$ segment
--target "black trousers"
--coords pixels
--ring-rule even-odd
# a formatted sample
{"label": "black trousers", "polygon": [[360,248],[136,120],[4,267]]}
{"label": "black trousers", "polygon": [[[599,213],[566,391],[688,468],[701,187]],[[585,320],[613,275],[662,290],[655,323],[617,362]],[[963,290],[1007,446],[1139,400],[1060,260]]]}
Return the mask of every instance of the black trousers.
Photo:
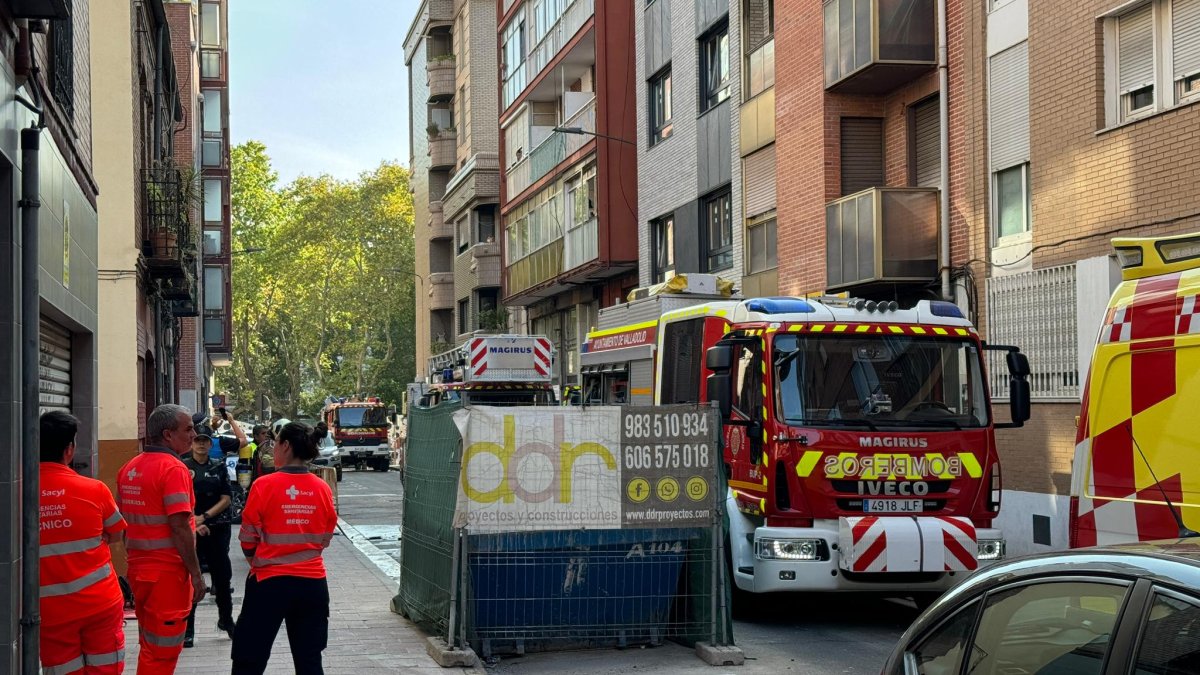
{"label": "black trousers", "polygon": [[[229,554],[231,535],[231,524],[215,524],[207,526],[211,532],[207,535],[195,537],[198,557],[202,565],[206,565],[212,581],[220,621],[232,622],[232,570]],[[194,604],[188,619],[188,635],[193,634],[196,608]]]}
{"label": "black trousers", "polygon": [[327,580],[285,576],[259,581],[253,578],[247,578],[245,595],[235,630],[232,647],[233,675],[260,675],[264,673],[281,623],[285,623],[296,675],[323,675],[322,652],[328,644],[329,595]]}

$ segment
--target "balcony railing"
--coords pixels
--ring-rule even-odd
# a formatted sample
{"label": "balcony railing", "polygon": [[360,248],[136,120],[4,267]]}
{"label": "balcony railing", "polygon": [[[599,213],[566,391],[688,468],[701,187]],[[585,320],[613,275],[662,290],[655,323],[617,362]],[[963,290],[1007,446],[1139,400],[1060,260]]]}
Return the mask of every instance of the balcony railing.
{"label": "balcony railing", "polygon": [[447,223],[444,217],[443,206],[443,201],[433,201],[429,203],[430,221],[429,239],[436,239],[449,238],[453,237],[453,229],[451,224]]}
{"label": "balcony railing", "polygon": [[598,220],[594,217],[567,231],[565,237],[563,264],[564,271],[568,271],[598,258]]}
{"label": "balcony railing", "polygon": [[455,58],[452,54],[438,57],[434,57],[427,63],[427,80],[429,93],[428,100],[435,101],[452,99],[455,94],[456,80]]}
{"label": "balcony railing", "polygon": [[867,189],[831,202],[826,206],[826,225],[827,289],[844,290],[879,283],[927,283],[937,277],[939,266],[938,251],[939,214],[937,189],[880,187]]}
{"label": "balcony railing", "polygon": [[430,134],[429,145],[430,168],[442,170],[452,168],[457,162],[457,137],[455,128],[440,129],[436,134]]}
{"label": "balcony railing", "polygon": [[431,310],[453,309],[455,304],[454,291],[454,272],[439,272],[429,274],[430,287],[428,294],[430,298],[429,306]]}
{"label": "balcony railing", "polygon": [[143,176],[143,225],[144,231],[143,252],[147,266],[153,276],[161,278],[183,278],[189,272],[190,266],[196,255],[196,246],[192,238],[191,227],[188,216],[192,187],[185,184],[185,179],[177,169],[171,167],[146,170]]}
{"label": "balcony railing", "polygon": [[[553,170],[569,156],[575,153],[594,137],[589,134],[567,134],[551,132],[528,156],[509,169],[506,173],[507,194],[510,199],[518,195]],[[563,127],[578,127],[593,134],[596,130],[596,101],[594,97],[563,123]]]}
{"label": "balcony railing", "polygon": [[890,92],[929,71],[936,65],[936,8],[933,0],[827,0],[824,6],[824,52],[825,84],[828,89],[851,94],[882,94]]}
{"label": "balcony railing", "polygon": [[[508,108],[524,90],[528,84],[534,80],[566,45],[595,12],[595,0],[573,0],[554,24],[529,51],[523,64],[517,68],[505,79],[503,92],[504,98],[503,107]],[[532,24],[532,17],[526,17],[527,31]]]}

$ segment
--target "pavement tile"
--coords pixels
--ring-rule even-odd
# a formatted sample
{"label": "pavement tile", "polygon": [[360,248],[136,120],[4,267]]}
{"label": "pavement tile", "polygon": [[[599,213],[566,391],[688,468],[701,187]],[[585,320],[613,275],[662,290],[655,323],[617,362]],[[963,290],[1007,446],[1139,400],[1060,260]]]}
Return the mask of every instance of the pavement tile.
{"label": "pavement tile", "polygon": [[[323,661],[327,675],[362,675],[366,673],[389,673],[403,675],[482,673],[482,669],[441,669],[427,655],[425,649],[426,634],[406,619],[391,613],[388,604],[397,588],[339,532],[323,557],[329,574],[331,599],[329,638]],[[211,594],[197,609],[195,648],[183,650],[176,675],[206,675],[229,670],[231,641],[224,633],[216,630],[217,611]],[[267,673],[283,675],[294,672],[285,630],[282,626],[275,641]],[[231,556],[234,572],[235,616],[241,601],[248,567],[236,548],[237,532],[232,537],[235,546]],[[136,621],[129,620],[125,627],[127,647],[126,672],[135,672],[138,653]]]}

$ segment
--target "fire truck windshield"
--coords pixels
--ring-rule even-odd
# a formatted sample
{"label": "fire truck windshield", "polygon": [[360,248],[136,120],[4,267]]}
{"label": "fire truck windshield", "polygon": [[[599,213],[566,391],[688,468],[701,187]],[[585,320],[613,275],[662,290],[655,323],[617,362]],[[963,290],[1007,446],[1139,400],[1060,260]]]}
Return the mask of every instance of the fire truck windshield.
{"label": "fire truck windshield", "polygon": [[388,424],[386,407],[343,407],[337,409],[337,425],[341,428],[382,427]]}
{"label": "fire truck windshield", "polygon": [[[816,426],[910,427],[932,429],[982,428],[990,422],[978,349],[971,341],[904,336],[811,336],[780,333],[774,340],[774,362],[784,420],[791,425]],[[745,357],[738,374],[747,370]],[[748,378],[738,377],[739,387]]]}

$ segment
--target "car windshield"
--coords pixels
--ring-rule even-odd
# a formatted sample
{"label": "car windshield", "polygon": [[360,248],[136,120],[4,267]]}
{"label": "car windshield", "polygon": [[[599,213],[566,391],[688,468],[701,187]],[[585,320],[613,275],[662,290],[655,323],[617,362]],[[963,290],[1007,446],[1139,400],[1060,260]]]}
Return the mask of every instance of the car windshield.
{"label": "car windshield", "polygon": [[322,440],[320,444],[320,448],[336,448],[336,442],[333,437],[332,432],[327,432],[325,436]]}
{"label": "car windshield", "polygon": [[978,349],[971,341],[903,335],[879,336],[811,336],[792,334],[777,334],[774,343],[774,361],[785,422],[796,425],[857,426],[865,428],[888,426],[955,429],[987,426],[988,412]]}
{"label": "car windshield", "polygon": [[346,407],[337,409],[337,423],[340,428],[370,427],[387,426],[387,409],[379,405],[379,407]]}

